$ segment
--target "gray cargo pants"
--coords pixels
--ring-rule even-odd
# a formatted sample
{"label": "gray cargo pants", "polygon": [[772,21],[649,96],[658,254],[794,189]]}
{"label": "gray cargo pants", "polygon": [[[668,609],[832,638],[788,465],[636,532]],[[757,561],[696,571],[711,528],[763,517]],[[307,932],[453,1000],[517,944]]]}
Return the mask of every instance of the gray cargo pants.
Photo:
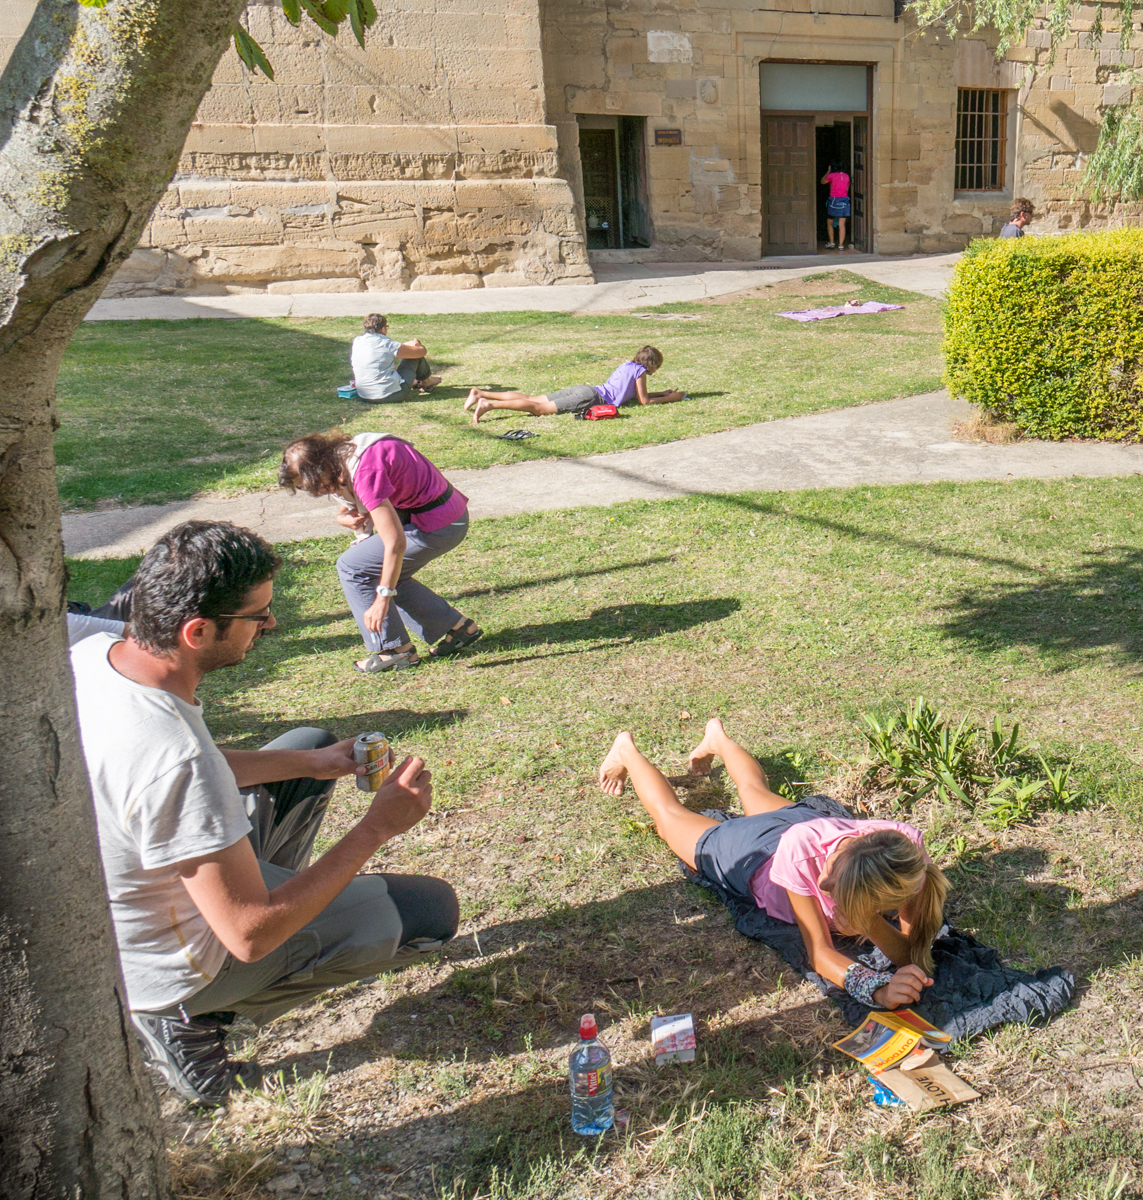
{"label": "gray cargo pants", "polygon": [[[460,912],[455,893],[448,883],[430,876],[359,874],[328,907],[278,948],[255,962],[245,964],[229,954],[212,982],[180,1005],[156,1014],[176,1018],[230,1010],[264,1024],[325,991],[424,959],[455,935]],[[267,888],[274,888],[305,867],[337,781],[303,778],[260,786],[245,793],[252,829],[250,836]],[[265,748],[310,750],[333,744],[337,739],[323,730],[300,727],[271,742]]]}
{"label": "gray cargo pants", "polygon": [[337,569],[342,588],[369,653],[391,652],[410,641],[407,626],[431,647],[461,619],[462,613],[414,577],[419,570],[434,559],[452,550],[464,540],[468,530],[468,512],[440,530],[426,532],[410,524],[405,525],[406,547],[395,595],[389,605],[380,634],[371,631],[364,625],[364,615],[374,602],[384,560],[384,544],[376,533],[355,542],[338,558]]}

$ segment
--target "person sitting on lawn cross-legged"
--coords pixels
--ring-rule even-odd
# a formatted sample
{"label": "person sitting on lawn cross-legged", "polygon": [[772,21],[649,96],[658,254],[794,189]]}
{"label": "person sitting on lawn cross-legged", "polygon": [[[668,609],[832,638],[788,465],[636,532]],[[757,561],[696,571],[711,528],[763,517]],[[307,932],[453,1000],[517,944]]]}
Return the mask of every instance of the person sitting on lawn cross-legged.
{"label": "person sitting on lawn cross-legged", "polygon": [[221,750],[210,737],[196,692],[207,673],[243,662],[261,635],[274,629],[274,577],[280,563],[271,546],[254,533],[227,523],[191,521],[172,529],[144,555],[134,579],[127,637],[97,632],[71,650],[82,749],[91,781],[99,844],[131,1016],[149,1066],[185,1099],[206,1106],[221,1105],[236,1082],[255,1087],[262,1075],[256,1063],[232,1060],[223,1041],[237,1013],[263,1024],[326,991],[422,959],[455,935],[460,912],[455,891],[442,880],[423,875],[358,874],[379,848],[422,820],[431,805],[432,779],[421,758],[406,758],[381,786],[360,818],[313,864],[308,861],[338,778],[367,772],[354,762],[354,737],[340,740],[318,728],[295,728],[259,750]]}
{"label": "person sitting on lawn cross-legged", "polygon": [[351,346],[351,365],[355,387],[359,398],[371,402],[399,402],[409,400],[417,390],[427,394],[440,382],[440,376],[433,375],[427,357],[427,348],[416,337],[405,343],[399,343],[388,336],[388,322],[384,315],[372,313],[364,317],[364,332],[353,339]]}
{"label": "person sitting on lawn cross-legged", "polygon": [[[932,980],[932,943],[941,928],[948,880],[926,854],[920,832],[908,824],[876,819],[838,819],[790,802],[771,791],[758,760],[727,735],[719,718],[708,721],[703,739],[689,756],[692,773],[708,774],[714,756],[721,756],[747,816],[719,822],[683,807],[669,782],[637,749],[629,733],[620,733],[600,766],[600,786],[605,793],[619,796],[629,777],[638,798],[655,823],[658,834],[687,866],[743,901],[800,928],[813,970],[871,1007],[893,1009],[915,1003]],[[894,972],[878,972],[849,958],[834,948],[833,933],[871,940],[897,967]],[[900,929],[885,918],[897,916]]]}
{"label": "person sitting on lawn cross-legged", "polygon": [[279,485],[287,490],[334,497],[342,501],[336,520],[356,535],[353,545],[339,557],[336,570],[369,654],[355,664],[359,672],[374,673],[416,666],[420,661],[406,630],[406,622],[431,647],[431,657],[451,657],[483,635],[479,626],[414,577],[425,564],[457,547],[468,532],[467,498],[450,484],[440,471],[408,442],[386,433],[361,433],[350,439],[340,429],[299,438],[285,448],[279,470]]}
{"label": "person sitting on lawn cross-legged", "polygon": [[632,359],[620,365],[603,385],[575,385],[553,393],[534,396],[514,391],[494,392],[472,387],[464,405],[465,410],[473,412],[474,423],[478,423],[488,411],[501,408],[530,413],[535,416],[583,412],[597,404],[613,404],[617,407],[636,401],[641,405],[670,403],[685,399],[683,391],[648,392],[646,380],[660,368],[663,362],[663,354],[649,344],[641,348]]}

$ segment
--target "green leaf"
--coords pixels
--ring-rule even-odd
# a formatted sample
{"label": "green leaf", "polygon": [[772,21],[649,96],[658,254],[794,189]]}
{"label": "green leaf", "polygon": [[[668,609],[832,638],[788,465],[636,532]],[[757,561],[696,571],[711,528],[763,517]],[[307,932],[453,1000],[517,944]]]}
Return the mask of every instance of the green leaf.
{"label": "green leaf", "polygon": [[81,4],[86,7],[97,8],[101,8],[105,7],[109,0],[80,0]]}
{"label": "green leaf", "polygon": [[339,25],[344,21],[350,10],[352,0],[320,0],[320,7],[328,19]]}
{"label": "green leaf", "polygon": [[248,32],[239,26],[235,26],[233,33],[235,47],[243,63],[253,72],[261,71],[268,79],[273,80],[274,74],[272,67],[258,43],[252,38]]}
{"label": "green leaf", "polygon": [[349,18],[351,27],[355,37],[361,47],[365,49],[365,42],[363,16],[360,0],[350,0],[349,7]]}
{"label": "green leaf", "polygon": [[301,9],[299,0],[282,0],[282,6],[283,12],[286,18],[292,25],[296,26],[300,24],[301,16]]}
{"label": "green leaf", "polygon": [[301,6],[317,25],[326,32],[335,36],[337,32],[337,24],[329,19],[323,11],[321,6],[314,0],[299,0]]}

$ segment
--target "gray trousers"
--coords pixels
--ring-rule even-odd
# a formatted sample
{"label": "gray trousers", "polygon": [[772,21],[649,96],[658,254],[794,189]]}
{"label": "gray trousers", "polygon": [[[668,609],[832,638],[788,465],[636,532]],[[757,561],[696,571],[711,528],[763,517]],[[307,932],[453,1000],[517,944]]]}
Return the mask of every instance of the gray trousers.
{"label": "gray trousers", "polygon": [[337,569],[342,588],[369,653],[392,651],[410,641],[405,622],[429,646],[441,639],[463,616],[458,610],[413,577],[427,563],[453,549],[462,542],[468,531],[467,513],[457,521],[435,532],[427,533],[410,524],[405,526],[406,548],[399,579],[380,634],[371,632],[364,624],[364,614],[374,603],[384,561],[384,544],[376,533],[355,543],[338,558]]}
{"label": "gray trousers", "polygon": [[[460,910],[450,885],[431,876],[357,875],[328,907],[275,950],[255,962],[245,963],[228,954],[214,980],[182,1004],[158,1014],[178,1018],[219,1011],[238,1012],[262,1025],[325,991],[423,959],[455,935]],[[249,835],[267,888],[274,889],[305,867],[337,781],[302,778],[257,787],[244,793],[253,829]],[[297,728],[268,744],[267,749],[314,749],[333,744],[336,739],[321,729]]]}

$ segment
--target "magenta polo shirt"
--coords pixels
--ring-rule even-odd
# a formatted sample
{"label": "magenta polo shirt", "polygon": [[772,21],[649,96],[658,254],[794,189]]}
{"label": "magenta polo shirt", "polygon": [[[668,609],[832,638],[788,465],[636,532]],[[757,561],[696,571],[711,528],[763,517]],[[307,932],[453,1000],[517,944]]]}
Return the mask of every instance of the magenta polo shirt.
{"label": "magenta polo shirt", "polygon": [[[362,453],[352,481],[354,492],[369,511],[376,510],[386,499],[397,509],[413,509],[428,503],[440,496],[448,486],[448,482],[440,471],[410,444],[395,438],[386,438],[372,444]],[[458,520],[467,510],[467,497],[455,489],[452,495],[444,504],[425,513],[411,516],[411,523],[425,532],[434,532]]]}

